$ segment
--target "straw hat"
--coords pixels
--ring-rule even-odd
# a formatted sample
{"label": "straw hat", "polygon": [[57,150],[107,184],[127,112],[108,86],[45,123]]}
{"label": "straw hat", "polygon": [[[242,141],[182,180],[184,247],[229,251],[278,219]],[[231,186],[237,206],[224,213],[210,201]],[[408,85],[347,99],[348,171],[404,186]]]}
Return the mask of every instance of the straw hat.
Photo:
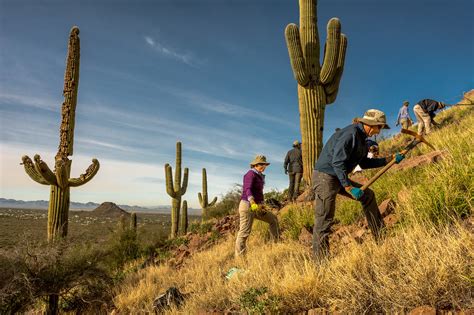
{"label": "straw hat", "polygon": [[263,155],[257,155],[254,159],[250,164],[250,166],[251,168],[258,164],[270,165],[271,164],[266,161],[266,157]]}
{"label": "straw hat", "polygon": [[297,146],[301,144],[298,140],[296,140],[293,142],[293,146]]}
{"label": "straw hat", "polygon": [[370,109],[365,112],[363,117],[362,118],[358,118],[358,121],[364,124],[371,126],[382,126],[383,129],[390,129],[390,128],[386,122],[386,118],[385,113],[381,111],[376,109]]}

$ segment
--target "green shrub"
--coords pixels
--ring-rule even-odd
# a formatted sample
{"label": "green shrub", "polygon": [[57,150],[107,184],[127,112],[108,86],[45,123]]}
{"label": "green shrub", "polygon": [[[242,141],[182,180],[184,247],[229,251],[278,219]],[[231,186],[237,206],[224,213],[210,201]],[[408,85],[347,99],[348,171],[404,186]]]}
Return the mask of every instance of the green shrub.
{"label": "green shrub", "polygon": [[0,313],[5,314],[28,311],[35,304],[38,299],[47,302],[49,296],[58,294],[60,303],[59,302],[60,312],[70,311],[83,312],[88,310],[97,313],[105,313],[104,307],[112,298],[111,289],[113,285],[113,278],[108,267],[103,264],[104,250],[90,245],[72,245],[64,241],[51,244],[24,245],[20,243],[15,251],[0,252]]}
{"label": "green shrub", "polygon": [[280,302],[280,298],[274,295],[268,294],[268,288],[264,287],[257,288],[251,288],[243,292],[238,301],[240,306],[249,314],[255,314],[278,313],[278,303]]}
{"label": "green shrub", "polygon": [[306,206],[302,207],[298,206],[291,206],[285,212],[281,214],[280,221],[281,228],[282,232],[282,237],[289,239],[297,240],[303,227],[311,231],[314,224],[314,210],[312,206]]}
{"label": "green shrub", "polygon": [[216,218],[220,218],[231,214],[236,212],[237,209],[240,202],[242,190],[242,185],[235,184],[233,188],[224,195],[219,198],[217,203],[212,207],[207,208],[207,214],[204,219]]}

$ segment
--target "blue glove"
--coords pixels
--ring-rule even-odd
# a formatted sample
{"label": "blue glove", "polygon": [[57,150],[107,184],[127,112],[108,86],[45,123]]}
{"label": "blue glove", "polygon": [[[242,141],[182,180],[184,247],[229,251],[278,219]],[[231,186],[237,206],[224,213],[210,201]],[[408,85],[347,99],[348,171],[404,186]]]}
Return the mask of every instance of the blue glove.
{"label": "blue glove", "polygon": [[396,153],[395,156],[396,165],[397,164],[399,164],[405,157],[404,155],[400,153]]}
{"label": "blue glove", "polygon": [[352,195],[354,199],[359,200],[364,195],[364,191],[359,188],[355,187],[350,187],[350,189],[347,189],[347,193],[348,192]]}

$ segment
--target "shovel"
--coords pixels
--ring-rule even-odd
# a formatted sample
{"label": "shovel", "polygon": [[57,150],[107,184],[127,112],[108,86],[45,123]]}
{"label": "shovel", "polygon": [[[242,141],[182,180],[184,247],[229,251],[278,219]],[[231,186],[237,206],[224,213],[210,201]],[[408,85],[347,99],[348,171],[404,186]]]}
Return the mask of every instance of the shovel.
{"label": "shovel", "polygon": [[[414,138],[400,153],[400,154],[405,155],[420,143],[422,142],[424,143],[434,150],[436,149],[420,135],[417,132],[406,129],[401,129],[401,133],[407,134],[413,136]],[[395,158],[394,158],[380,170],[365,184],[359,189],[364,190],[366,189],[372,184],[383,174],[396,163],[396,162]]]}

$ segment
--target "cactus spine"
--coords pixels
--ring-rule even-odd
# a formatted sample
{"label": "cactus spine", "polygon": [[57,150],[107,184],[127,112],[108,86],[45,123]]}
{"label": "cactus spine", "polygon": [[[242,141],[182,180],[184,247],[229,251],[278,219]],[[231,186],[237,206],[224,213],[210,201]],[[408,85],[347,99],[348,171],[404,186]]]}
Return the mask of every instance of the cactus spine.
{"label": "cactus spine", "polygon": [[75,120],[75,115],[79,78],[80,47],[79,30],[75,25],[70,31],[63,92],[64,100],[61,113],[62,118],[60,129],[60,138],[58,151],[55,157],[55,168],[53,172],[38,154],[34,156],[34,162],[27,156],[23,156],[22,159],[25,170],[32,180],[44,185],[50,185],[50,197],[48,211],[48,223],[47,232],[49,241],[59,238],[63,238],[67,236],[68,228],[68,216],[70,196],[70,187],[77,187],[83,185],[92,179],[99,169],[99,163],[96,159],[92,159],[92,164],[88,167],[86,171],[77,178],[70,178],[71,165],[72,161],[67,158],[73,155],[73,144]]}
{"label": "cactus spine", "polygon": [[188,210],[187,202],[188,201],[184,200],[182,206],[179,223],[180,224],[180,228],[179,229],[180,235],[184,235],[187,233],[188,225],[188,215],[187,208]]}
{"label": "cactus spine", "polygon": [[176,166],[175,170],[174,185],[173,183],[172,168],[169,164],[165,164],[166,189],[168,194],[172,199],[171,220],[171,230],[170,237],[174,238],[178,235],[179,221],[179,215],[181,203],[181,198],[185,193],[187,188],[188,180],[188,168],[184,168],[184,173],[182,185],[181,184],[181,158],[182,154],[181,147],[181,142],[176,142]]}
{"label": "cactus spine", "polygon": [[327,24],[327,38],[325,48],[324,61],[321,68],[320,63],[320,44],[317,23],[317,0],[299,0],[300,14],[300,28],[295,24],[289,24],[284,31],[294,76],[298,84],[298,92],[300,119],[300,127],[302,136],[303,176],[306,183],[310,183],[315,162],[322,149],[323,130],[325,106],[334,102],[337,96],[340,81],[343,73],[347,41],[346,36],[341,33],[341,25],[339,19],[333,17]]}
{"label": "cactus spine", "polygon": [[202,208],[202,220],[205,220],[204,219],[207,214],[207,209],[215,204],[217,200],[216,196],[211,203],[208,203],[207,179],[207,175],[206,170],[204,167],[202,170],[202,194],[198,192],[198,197],[200,204]]}

